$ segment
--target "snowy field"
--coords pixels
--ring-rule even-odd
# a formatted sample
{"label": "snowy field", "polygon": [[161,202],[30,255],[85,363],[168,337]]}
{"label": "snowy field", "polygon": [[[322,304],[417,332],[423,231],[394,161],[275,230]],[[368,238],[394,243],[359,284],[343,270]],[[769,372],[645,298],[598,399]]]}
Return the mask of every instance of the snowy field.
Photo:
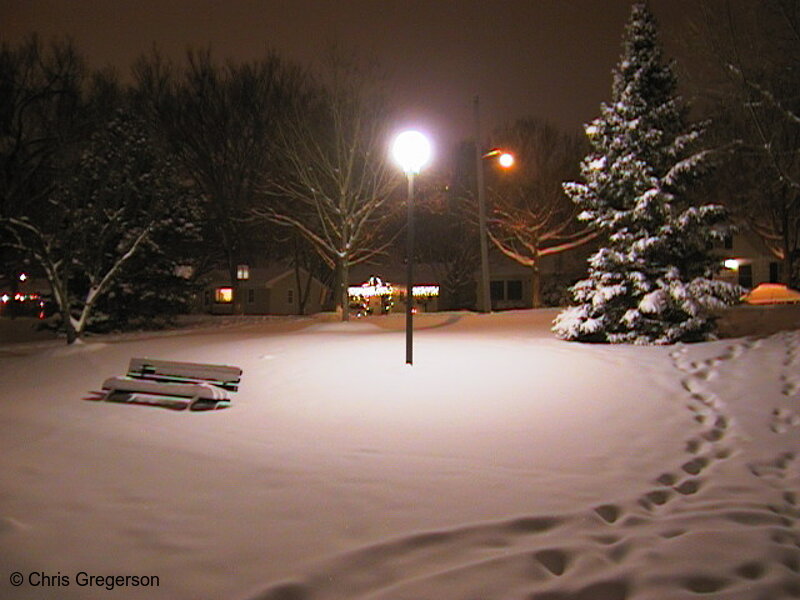
{"label": "snowy field", "polygon": [[[0,599],[329,600],[665,600],[693,598],[772,600],[800,596],[800,310],[741,309],[725,326],[730,338],[705,344],[653,347],[583,345],[556,340],[548,330],[555,311],[420,315],[415,341],[415,366],[405,366],[402,315],[340,324],[323,318],[232,320],[170,332],[95,337],[71,348],[54,339],[0,344]],[[108,376],[123,374],[131,356],[239,365],[244,370],[242,387],[226,410],[193,412],[85,400]],[[159,587],[91,585],[83,575],[157,577]],[[16,571],[24,578],[19,588],[9,582]]]}

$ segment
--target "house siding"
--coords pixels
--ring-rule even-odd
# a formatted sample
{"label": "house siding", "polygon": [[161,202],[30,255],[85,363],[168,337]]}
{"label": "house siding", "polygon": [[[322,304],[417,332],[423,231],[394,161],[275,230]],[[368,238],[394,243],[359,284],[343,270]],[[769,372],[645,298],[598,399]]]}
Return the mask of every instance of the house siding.
{"label": "house siding", "polygon": [[718,275],[718,279],[741,285],[746,288],[751,289],[762,283],[776,283],[780,281],[782,268],[781,262],[775,258],[760,238],[748,229],[733,236],[729,244],[721,246],[718,250],[721,260],[734,259],[739,262],[737,268],[723,268]]}
{"label": "house siding", "polygon": [[[250,268],[248,279],[239,281],[239,291],[242,313],[248,315],[288,315],[299,314],[299,296],[293,267],[282,270],[274,268],[270,269]],[[230,287],[224,276],[212,277],[212,281],[204,294],[204,310],[213,314],[233,314],[234,304],[215,302],[215,290],[220,287]],[[322,311],[322,303],[326,295],[327,287],[314,277],[312,279],[305,308],[305,314],[313,314]],[[308,273],[301,269],[301,279],[303,286]]]}

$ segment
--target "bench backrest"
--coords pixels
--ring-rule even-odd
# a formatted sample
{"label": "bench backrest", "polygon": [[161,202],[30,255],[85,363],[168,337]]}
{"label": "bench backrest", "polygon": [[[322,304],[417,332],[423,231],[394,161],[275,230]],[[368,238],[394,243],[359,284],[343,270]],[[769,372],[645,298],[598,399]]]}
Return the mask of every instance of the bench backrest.
{"label": "bench backrest", "polygon": [[237,391],[243,371],[237,367],[223,365],[157,360],[145,358],[131,358],[127,375],[132,378],[143,379],[168,383],[207,383],[231,391]]}

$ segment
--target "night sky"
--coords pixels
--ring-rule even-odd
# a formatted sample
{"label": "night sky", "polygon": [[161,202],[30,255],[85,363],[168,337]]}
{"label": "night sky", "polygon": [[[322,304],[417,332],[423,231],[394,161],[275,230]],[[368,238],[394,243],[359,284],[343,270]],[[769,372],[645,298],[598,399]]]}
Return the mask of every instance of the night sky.
{"label": "night sky", "polygon": [[[629,0],[410,0],[61,0],[0,0],[0,30],[3,40],[15,43],[34,30],[45,37],[70,35],[94,66],[112,65],[125,75],[136,56],[156,45],[166,54],[181,59],[186,48],[211,46],[216,56],[253,59],[272,47],[286,57],[308,65],[318,61],[332,42],[354,48],[366,56],[374,57],[389,74],[393,98],[405,123],[417,125],[430,133],[439,147],[472,134],[472,98],[479,94],[486,130],[504,121],[527,115],[542,117],[564,127],[575,128],[597,116],[599,103],[610,98],[611,70],[619,56],[621,38],[630,7]],[[662,39],[669,55],[685,62],[687,55],[681,41],[689,22],[697,16],[697,0],[651,0],[650,5],[661,25]]]}

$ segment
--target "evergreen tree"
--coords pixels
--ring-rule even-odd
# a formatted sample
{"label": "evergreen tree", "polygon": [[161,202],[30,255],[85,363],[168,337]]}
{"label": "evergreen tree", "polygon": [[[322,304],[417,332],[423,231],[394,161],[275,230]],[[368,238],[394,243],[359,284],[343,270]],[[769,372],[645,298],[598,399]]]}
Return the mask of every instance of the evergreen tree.
{"label": "evergreen tree", "polygon": [[581,171],[585,183],[565,183],[565,191],[582,210],[579,219],[590,222],[608,236],[608,242],[589,259],[589,276],[571,288],[576,304],[559,314],[553,326],[557,335],[567,340],[664,344],[712,338],[715,323],[712,311],[736,300],[739,290],[734,286],[712,279],[720,265],[713,253],[713,242],[722,240],[727,231],[725,210],[719,205],[692,205],[690,197],[691,184],[707,171],[710,152],[694,150],[702,130],[686,125],[685,110],[676,94],[676,80],[670,65],[663,60],[654,18],[645,4],[634,4],[626,31],[621,59],[613,74],[612,101],[601,106],[601,116],[585,128],[593,150],[582,162]]}

